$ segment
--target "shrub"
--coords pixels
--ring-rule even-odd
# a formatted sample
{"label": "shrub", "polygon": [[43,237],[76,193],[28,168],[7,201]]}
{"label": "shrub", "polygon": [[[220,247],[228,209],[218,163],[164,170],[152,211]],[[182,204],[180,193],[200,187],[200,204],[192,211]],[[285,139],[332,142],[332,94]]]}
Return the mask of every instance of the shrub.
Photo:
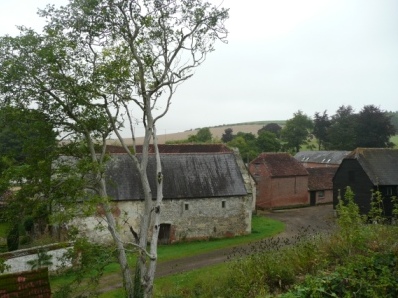
{"label": "shrub", "polygon": [[7,236],[7,243],[8,251],[11,251],[18,250],[19,246],[19,225],[17,224],[12,227]]}
{"label": "shrub", "polygon": [[303,283],[294,287],[294,290],[282,296],[283,298],[298,297],[366,297],[372,298],[375,297],[398,297],[398,281],[397,277],[398,271],[397,256],[388,252],[386,253],[379,253],[368,256],[359,255],[354,258],[348,263],[343,266],[339,266],[332,272],[324,272],[316,276],[307,276]]}

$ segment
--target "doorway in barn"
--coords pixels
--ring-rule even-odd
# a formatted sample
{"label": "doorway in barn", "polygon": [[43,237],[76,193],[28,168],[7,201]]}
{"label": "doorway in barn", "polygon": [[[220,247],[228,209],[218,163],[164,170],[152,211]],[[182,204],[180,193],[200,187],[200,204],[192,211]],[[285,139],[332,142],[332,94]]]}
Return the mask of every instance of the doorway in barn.
{"label": "doorway in barn", "polygon": [[316,191],[311,191],[310,194],[310,206],[315,206],[316,204]]}
{"label": "doorway in barn", "polygon": [[169,244],[170,242],[170,238],[171,224],[160,224],[160,228],[158,238],[158,243],[161,244]]}

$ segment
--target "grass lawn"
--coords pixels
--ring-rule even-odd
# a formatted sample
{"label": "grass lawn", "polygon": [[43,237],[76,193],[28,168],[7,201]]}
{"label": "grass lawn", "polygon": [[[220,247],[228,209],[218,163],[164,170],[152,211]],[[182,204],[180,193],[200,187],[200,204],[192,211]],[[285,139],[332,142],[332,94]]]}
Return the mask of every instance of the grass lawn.
{"label": "grass lawn", "polygon": [[[186,243],[181,243],[170,245],[162,245],[158,247],[158,252],[159,262],[169,261],[169,260],[192,256],[223,248],[235,246],[259,240],[273,236],[283,231],[285,227],[284,223],[263,217],[257,216],[253,216],[252,223],[252,233],[249,235],[223,239],[217,239],[206,241],[198,241]],[[73,276],[62,275],[60,276],[55,276],[51,278],[51,286],[53,290],[69,282],[73,279]],[[116,263],[112,263],[106,267],[105,277],[108,275],[118,275],[119,280],[119,265]],[[99,297],[120,297],[122,290],[113,290],[102,295]],[[135,265],[135,257],[131,256],[129,259],[130,264]],[[107,285],[101,282],[101,286],[105,286]],[[178,274],[176,278],[180,278]]]}
{"label": "grass lawn", "polygon": [[398,135],[394,135],[396,136],[391,137],[390,141],[395,144],[395,147],[393,148],[398,148]]}
{"label": "grass lawn", "polygon": [[252,223],[252,233],[249,235],[231,238],[219,239],[215,239],[207,241],[198,241],[187,243],[179,243],[171,245],[162,245],[158,247],[158,254],[159,262],[191,256],[215,250],[238,245],[262,239],[273,236],[283,231],[285,227],[283,223],[278,221],[258,216],[253,216]]}
{"label": "grass lawn", "polygon": [[[194,270],[184,273],[177,274],[164,277],[155,280],[154,297],[161,297],[173,293],[180,292],[184,292],[184,290],[190,290],[195,288],[200,284],[205,285],[209,283],[206,281],[212,281],[212,283],[227,275],[230,268],[228,263],[222,263],[214,265]],[[108,296],[104,295],[99,297],[106,298],[117,297],[115,296]]]}
{"label": "grass lawn", "polygon": [[[179,291],[183,292],[185,288],[186,289],[191,289],[195,288],[198,284],[206,284],[206,281],[210,280],[214,281],[219,279],[228,274],[229,266],[226,262],[214,265],[205,267],[187,272],[168,276],[160,278],[155,279],[154,293],[154,297],[162,297],[171,293]],[[102,294],[98,297],[103,298],[114,298],[123,297],[124,293],[123,289],[117,289]]]}

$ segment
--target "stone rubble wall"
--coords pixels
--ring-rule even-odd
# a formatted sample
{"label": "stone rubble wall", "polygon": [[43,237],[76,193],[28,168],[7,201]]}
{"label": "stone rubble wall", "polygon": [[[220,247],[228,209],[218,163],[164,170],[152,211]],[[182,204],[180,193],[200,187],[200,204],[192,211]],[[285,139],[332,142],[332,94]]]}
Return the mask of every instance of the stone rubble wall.
{"label": "stone rubble wall", "polygon": [[49,261],[53,263],[47,267],[50,272],[51,272],[72,267],[72,263],[71,260],[67,260],[64,264],[63,260],[62,262],[64,254],[70,249],[74,247],[70,245],[53,249],[54,245],[49,245],[45,246],[42,246],[5,253],[0,254],[0,258],[6,259],[5,264],[11,267],[4,272],[0,274],[6,274],[32,270],[32,266],[27,262],[38,259],[38,251],[46,251],[46,254],[53,256]]}

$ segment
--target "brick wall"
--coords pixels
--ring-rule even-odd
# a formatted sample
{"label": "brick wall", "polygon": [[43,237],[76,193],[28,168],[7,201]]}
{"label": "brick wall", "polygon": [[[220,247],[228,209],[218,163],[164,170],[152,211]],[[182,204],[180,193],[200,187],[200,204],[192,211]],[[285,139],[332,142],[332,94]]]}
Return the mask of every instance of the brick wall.
{"label": "brick wall", "polygon": [[305,205],[309,205],[308,190],[308,176],[283,177],[279,178],[272,178],[268,176],[261,177],[258,177],[257,184],[257,195],[256,204],[261,208],[269,209],[283,207]]}

